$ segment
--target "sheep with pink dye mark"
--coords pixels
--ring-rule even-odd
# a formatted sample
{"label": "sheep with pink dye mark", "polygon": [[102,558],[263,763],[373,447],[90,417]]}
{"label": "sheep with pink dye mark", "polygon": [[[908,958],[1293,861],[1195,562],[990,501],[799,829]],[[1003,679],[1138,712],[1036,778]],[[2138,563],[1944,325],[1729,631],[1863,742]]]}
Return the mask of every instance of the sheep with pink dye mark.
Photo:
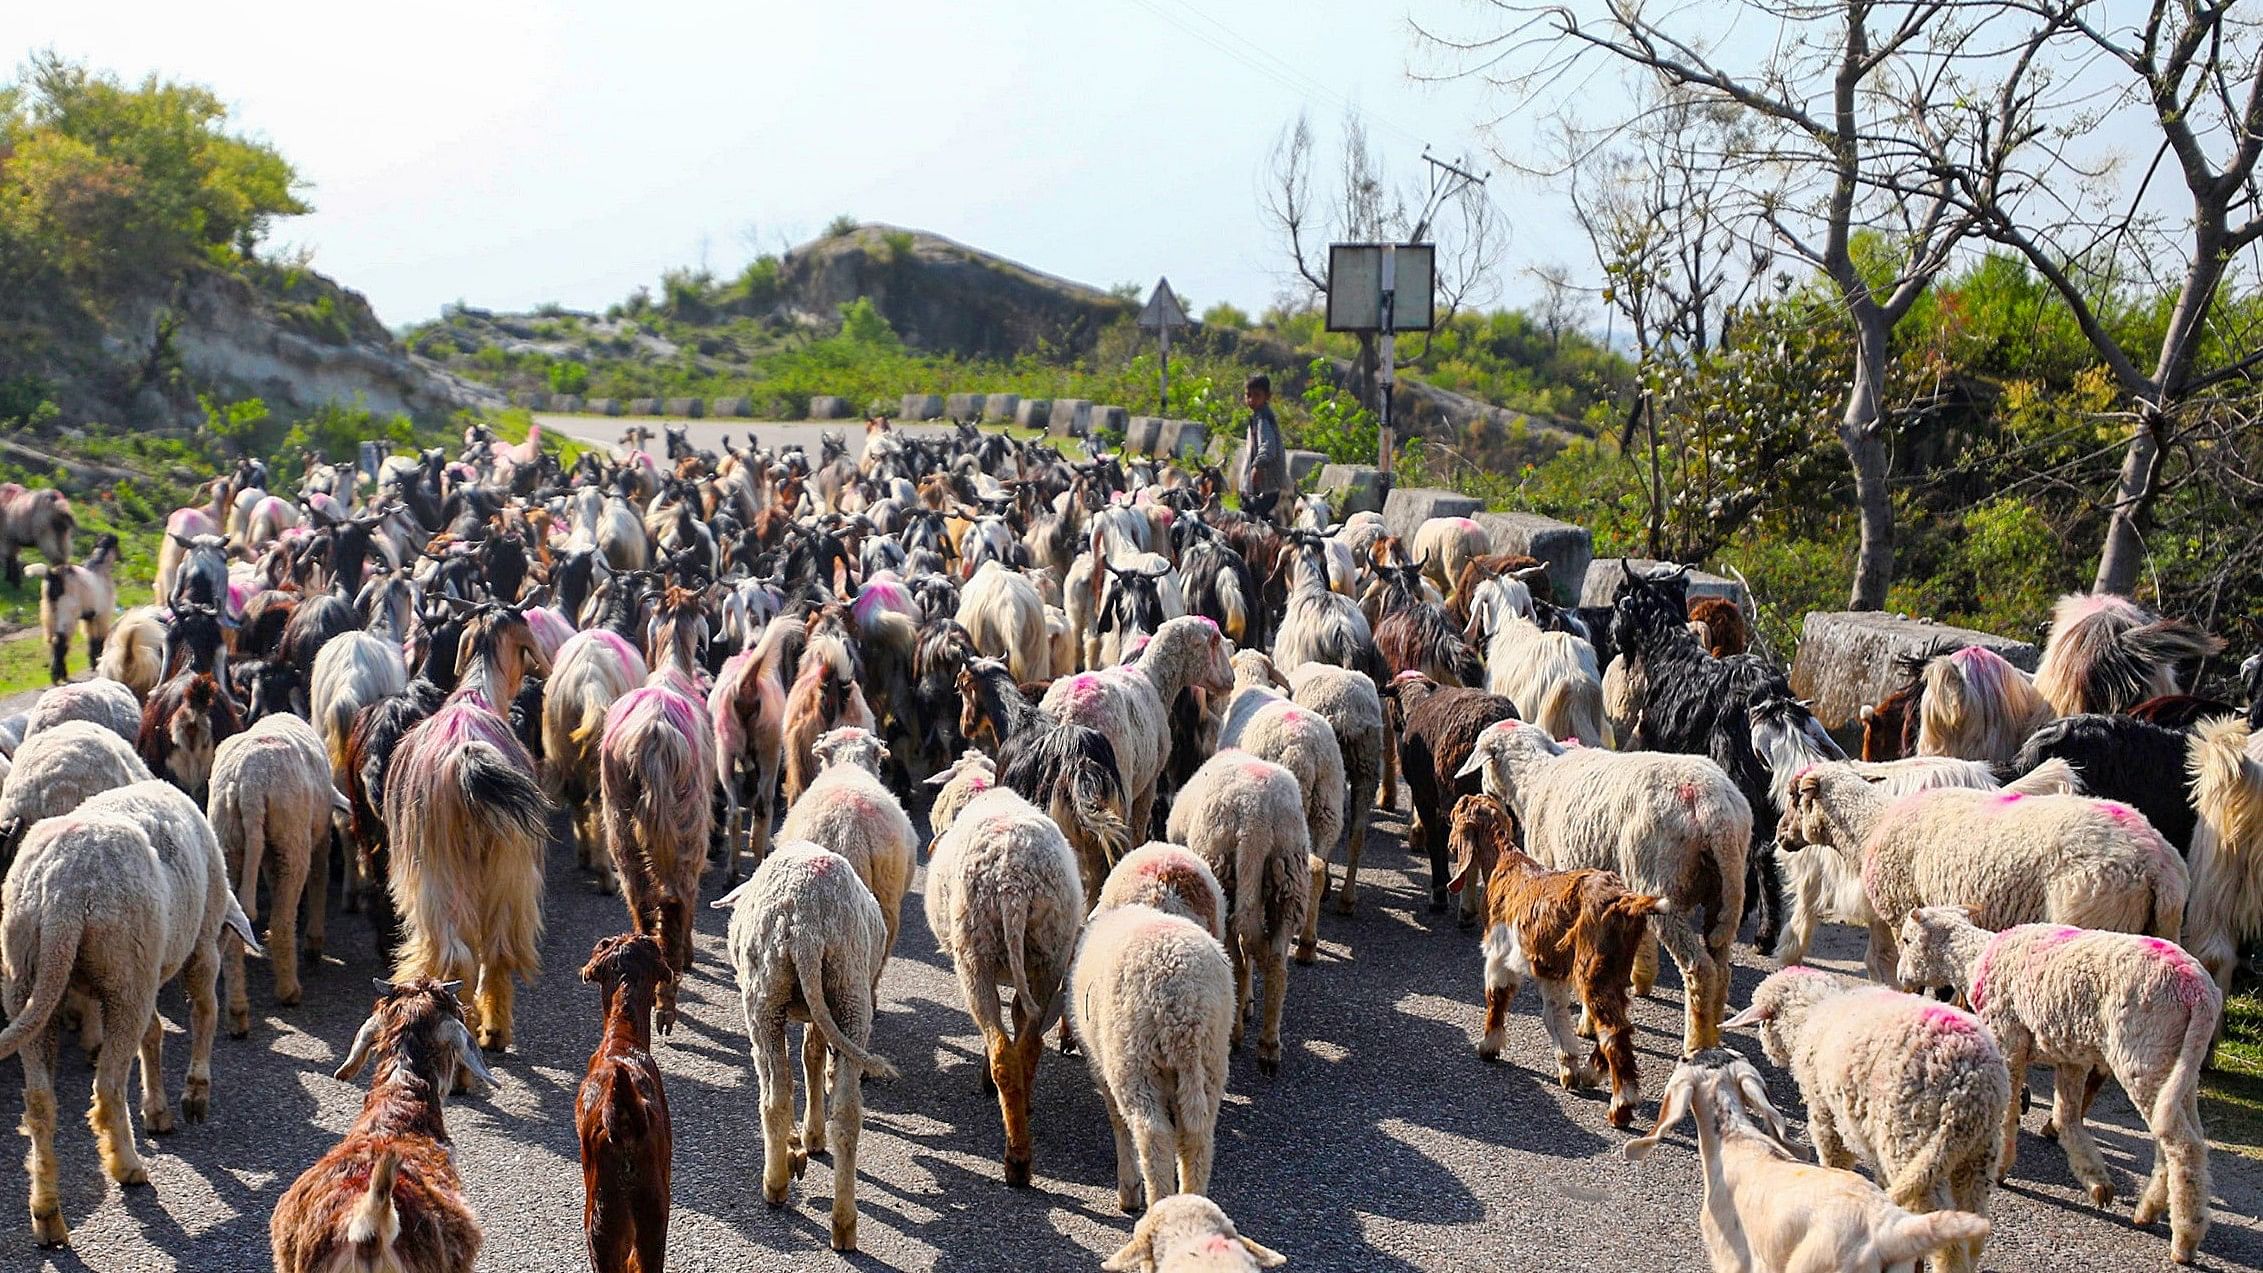
{"label": "sheep with pink dye mark", "polygon": [[578,864],[597,873],[599,886],[608,893],[618,890],[603,838],[599,747],[612,704],[644,682],[648,674],[644,657],[629,641],[608,629],[596,628],[576,634],[561,646],[543,686],[542,723],[544,792],[552,802],[569,810],[574,821]]}
{"label": "sheep with pink dye mark", "polygon": [[1821,765],[1800,773],[1787,790],[1778,838],[1831,847],[1859,866],[1872,914],[1867,968],[1874,981],[1890,981],[1897,956],[1896,931],[1902,918],[1921,906],[1968,906],[1984,928],[2043,921],[2176,938],[2180,933],[2189,889],[2185,863],[2143,816],[2125,805],[2073,795],[1934,789],[1892,798],[1843,765]]}
{"label": "sheep with pink dye mark", "polygon": [[[2054,1107],[2051,1123],[2077,1177],[2101,1207],[2113,1199],[2111,1179],[2083,1122],[2093,1071],[2111,1071],[2156,1139],[2154,1167],[2135,1209],[2134,1223],[2148,1226],[2166,1211],[2171,1221],[2173,1261],[2190,1264],[2209,1224],[2208,1146],[2199,1111],[2199,1082],[2222,1011],[2222,994],[2199,962],[2171,941],[2043,923],[2020,925],[1995,934],[1977,926],[1957,907],[1928,907],[1910,914],[1901,927],[1900,975],[1905,984],[1952,986],[1965,994],[2010,1061],[2011,1073],[2023,1083],[2028,1064],[2038,1062],[2054,1067]],[[2016,1103],[2005,1110],[2000,1171],[2008,1173],[2016,1150],[2020,1114]]]}
{"label": "sheep with pink dye mark", "polygon": [[1309,888],[1310,839],[1304,817],[1302,788],[1290,770],[1244,751],[1225,748],[1208,760],[1181,789],[1169,813],[1170,840],[1187,845],[1212,868],[1228,901],[1227,942],[1235,979],[1234,1043],[1238,1045],[1250,999],[1254,965],[1261,967],[1266,986],[1256,1058],[1261,1072],[1273,1075],[1279,1068],[1281,1020],[1287,985],[1287,952],[1292,936],[1302,931],[1311,899]]}
{"label": "sheep with pink dye mark", "polygon": [[882,949],[883,963],[899,933],[902,902],[913,878],[919,840],[910,820],[880,777],[889,754],[883,741],[867,730],[846,726],[823,735],[814,747],[821,768],[811,784],[787,811],[778,835],[782,841],[810,841],[848,860],[878,902],[885,920],[886,940]]}
{"label": "sheep with pink dye mark", "polygon": [[[1748,1009],[1724,1024],[1732,1028],[1756,1026],[1768,1059],[1792,1071],[1808,1109],[1810,1135],[1823,1165],[1850,1169],[1858,1160],[1872,1171],[1892,1203],[1916,1214],[1954,1210],[1984,1215],[2000,1159],[2000,1130],[2011,1103],[2011,1078],[2002,1054],[1978,1018],[1943,1003],[1803,967],[1782,970],[1761,982]],[[1935,1273],[1975,1268],[1981,1240],[1937,1251],[1928,1263]]]}
{"label": "sheep with pink dye mark", "polygon": [[1435,517],[1424,521],[1416,530],[1409,548],[1412,558],[1422,569],[1423,575],[1439,588],[1440,592],[1450,597],[1465,565],[1472,559],[1490,555],[1493,551],[1489,535],[1479,523],[1467,517]]}
{"label": "sheep with pink dye mark", "polygon": [[1330,722],[1315,711],[1299,706],[1273,688],[1271,661],[1261,652],[1247,651],[1233,655],[1236,683],[1219,736],[1219,747],[1241,749],[1286,767],[1298,780],[1310,847],[1310,890],[1302,927],[1292,955],[1298,963],[1312,963],[1316,957],[1318,912],[1327,891],[1327,855],[1332,852],[1343,826],[1346,785],[1342,753]]}

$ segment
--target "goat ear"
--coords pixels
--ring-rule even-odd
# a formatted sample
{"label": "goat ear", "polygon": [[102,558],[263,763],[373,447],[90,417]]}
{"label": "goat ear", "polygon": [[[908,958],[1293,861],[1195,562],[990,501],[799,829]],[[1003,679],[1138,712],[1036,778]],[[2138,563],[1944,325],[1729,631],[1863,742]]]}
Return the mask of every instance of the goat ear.
{"label": "goat ear", "polygon": [[437,988],[443,992],[452,995],[458,994],[465,983],[460,979],[437,982]]}
{"label": "goat ear", "polygon": [[1246,1236],[1237,1236],[1238,1240],[1259,1268],[1279,1267],[1287,1262],[1286,1257]]}
{"label": "goat ear", "polygon": [[248,953],[256,957],[266,958],[266,952],[257,937],[252,924],[232,896],[224,918],[224,925],[240,939]]}
{"label": "goat ear", "polygon": [[1736,1079],[1739,1093],[1746,1112],[1770,1137],[1795,1158],[1805,1157],[1792,1149],[1788,1124],[1769,1099],[1765,1085],[1758,1075],[1747,1066],[1740,1065],[1732,1071]]}
{"label": "goat ear", "polygon": [[1738,1014],[1722,1023],[1723,1027],[1733,1027],[1742,1028],[1757,1025],[1774,1019],[1776,1015],[1774,1007],[1756,1001]]}
{"label": "goat ear", "polygon": [[1694,1080],[1693,1071],[1678,1067],[1662,1095],[1658,1121],[1649,1135],[1625,1143],[1622,1147],[1622,1158],[1631,1163],[1640,1163],[1657,1146],[1666,1131],[1678,1123],[1688,1112]]}
{"label": "goat ear", "polygon": [[1454,775],[1455,781],[1471,776],[1480,774],[1484,772],[1491,757],[1491,751],[1485,746],[1482,737],[1478,744],[1472,751],[1468,759]]}
{"label": "goat ear", "polygon": [[373,1015],[360,1028],[345,1058],[334,1072],[334,1078],[349,1081],[356,1077],[366,1062],[369,1051],[375,1040],[379,1025],[377,1017]]}
{"label": "goat ear", "polygon": [[467,1027],[459,1020],[452,1023],[452,1041],[459,1060],[483,1085],[490,1089],[499,1086],[497,1079],[487,1067]]}
{"label": "goat ear", "polygon": [[729,910],[734,908],[738,898],[755,882],[751,874],[748,879],[744,880],[711,903],[710,909]]}

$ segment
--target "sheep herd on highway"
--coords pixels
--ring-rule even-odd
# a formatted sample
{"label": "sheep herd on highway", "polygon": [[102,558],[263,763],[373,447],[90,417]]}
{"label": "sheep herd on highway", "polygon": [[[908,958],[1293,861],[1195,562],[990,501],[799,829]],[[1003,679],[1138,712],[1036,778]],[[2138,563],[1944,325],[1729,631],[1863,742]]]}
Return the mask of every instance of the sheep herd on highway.
{"label": "sheep herd on highway", "polygon": [[[2116,1194],[2083,1120],[2106,1078],[2125,1089],[2156,1146],[2134,1213],[2189,1263],[2208,1229],[2208,1152],[2197,1091],[2242,945],[2263,935],[2263,673],[2245,664],[2246,709],[2187,692],[2219,641],[2115,597],[2066,598],[2033,675],[1981,647],[1928,652],[1863,720],[1861,757],[1848,758],[1760,653],[1735,602],[1689,595],[1687,570],[1622,568],[1612,606],[1559,606],[1540,561],[1497,549],[1477,521],[1434,517],[1402,538],[1309,496],[1255,519],[1227,506],[1218,470],[1023,442],[972,428],[914,437],[878,420],[850,447],[698,450],[676,429],[575,460],[471,426],[457,457],[435,448],[361,475],[309,454],[296,481],[246,460],[166,522],[155,605],[115,616],[114,539],[72,562],[70,507],[57,493],[0,488],[0,562],[32,548],[58,685],[1,728],[0,1056],[21,1059],[33,1234],[45,1246],[70,1240],[57,1194],[55,1061],[67,1032],[96,1059],[90,1120],[111,1179],[146,1184],[125,1083],[139,1061],[141,1131],[170,1132],[158,990],[177,979],[190,1005],[184,1120],[210,1115],[215,1029],[250,1032],[244,955],[271,960],[276,1004],[300,1001],[299,959],[320,957],[329,902],[369,912],[388,978],[336,1074],[371,1077],[361,1118],[283,1194],[270,1223],[275,1266],[287,1272],[469,1270],[483,1241],[442,1111],[512,1049],[515,989],[536,974],[553,819],[626,914],[580,971],[603,992],[603,1031],[577,1102],[589,1260],[600,1271],[661,1269],[671,1206],[667,1047],[702,899],[717,892],[762,1105],[761,1195],[782,1205],[812,1158],[831,1158],[832,1247],[855,1249],[863,1078],[894,1074],[875,1015],[913,881],[985,1047],[1010,1186],[1032,1182],[1031,1084],[1049,1037],[1083,1057],[1109,1116],[1121,1207],[1144,1216],[1105,1269],[1226,1270],[1284,1263],[1206,1199],[1230,1054],[1250,1034],[1261,1074],[1283,1069],[1293,964],[1313,961],[1324,910],[1351,913],[1370,819],[1405,787],[1435,912],[1452,908],[1476,940],[1446,984],[1481,989],[1480,1057],[1554,1066],[1565,1088],[1608,1087],[1607,1123],[1632,1129],[1644,1100],[1629,1011],[1672,961],[1684,1001],[1683,1046],[1634,1161],[1687,1118],[1706,1169],[1694,1217],[1716,1270],[1973,1269],[1990,1232],[1989,1192],[2012,1168],[2029,1066],[2051,1069],[2050,1130],[2097,1205]],[[1820,923],[1868,933],[1867,981],[1802,963]],[[1744,1006],[1729,1003],[1732,945],[1743,931],[1784,963]],[[1796,1079],[1814,1152],[1797,1149],[1756,1068],[1761,1058]],[[60,684],[74,624],[84,630],[96,678]],[[1513,1031],[1509,1011],[1526,980],[1538,990],[1541,1032]],[[798,1120],[788,1024],[802,1024]]]}

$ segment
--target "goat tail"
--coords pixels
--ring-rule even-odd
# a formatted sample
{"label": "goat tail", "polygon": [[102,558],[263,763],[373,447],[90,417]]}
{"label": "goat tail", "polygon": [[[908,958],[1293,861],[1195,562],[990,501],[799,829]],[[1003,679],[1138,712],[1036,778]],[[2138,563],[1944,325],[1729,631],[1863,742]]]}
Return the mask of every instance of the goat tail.
{"label": "goat tail", "polygon": [[591,739],[598,737],[605,725],[608,711],[608,704],[591,699],[583,702],[579,722],[568,733],[569,740],[575,747],[586,747]]}
{"label": "goat tail", "polygon": [[1532,719],[1557,740],[1575,739],[1586,747],[1602,746],[1604,709],[1600,683],[1581,676],[1560,676],[1551,682],[1543,692]]}
{"label": "goat tail", "polygon": [[1920,1215],[1905,1213],[1891,1218],[1881,1225],[1876,1235],[1878,1255],[1882,1264],[1889,1267],[1910,1263],[1950,1245],[1984,1241],[1991,1232],[1991,1223],[1985,1216],[1963,1211],[1937,1211]]}
{"label": "goat tail", "polygon": [[63,906],[39,912],[26,906],[24,918],[38,925],[36,952],[19,952],[33,955],[33,982],[31,994],[22,1011],[0,1033],[0,1061],[15,1054],[26,1041],[45,1027],[64,997],[84,933],[86,921],[84,910]]}
{"label": "goat tail", "polygon": [[494,744],[476,740],[465,743],[456,758],[456,774],[461,795],[471,816],[496,836],[540,842],[546,831],[549,808],[530,765],[516,765]]}
{"label": "goat tail", "polygon": [[1111,868],[1132,846],[1132,835],[1124,809],[1124,793],[1121,781],[1109,765],[1087,756],[1068,765],[1052,801],[1057,820],[1064,813],[1072,820],[1064,825],[1076,825],[1101,849],[1105,863]]}
{"label": "goat tail", "polygon": [[[810,942],[810,948],[797,953],[794,961],[802,995],[809,1012],[812,1029],[823,1039],[825,1044],[866,1074],[886,1078],[896,1078],[899,1072],[884,1056],[870,1052],[851,1041],[841,1032],[832,1014],[824,991],[823,964],[826,953],[820,943]],[[851,971],[852,976],[864,975]]]}
{"label": "goat tail", "polygon": [[399,1159],[398,1151],[387,1149],[378,1156],[371,1170],[367,1190],[348,1218],[345,1238],[352,1245],[358,1265],[363,1268],[382,1269],[396,1267],[391,1248],[399,1235],[400,1223],[393,1196]]}

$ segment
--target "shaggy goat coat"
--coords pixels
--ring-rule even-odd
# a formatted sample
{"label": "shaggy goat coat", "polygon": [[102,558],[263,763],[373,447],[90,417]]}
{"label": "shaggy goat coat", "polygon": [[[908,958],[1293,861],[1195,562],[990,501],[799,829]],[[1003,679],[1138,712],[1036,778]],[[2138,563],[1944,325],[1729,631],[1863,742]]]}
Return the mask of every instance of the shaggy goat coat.
{"label": "shaggy goat coat", "polygon": [[2203,724],[2196,733],[2189,758],[2192,797],[2198,816],[2190,850],[2191,889],[2182,937],[2188,949],[2206,966],[2220,987],[2228,991],[2240,944],[2263,933],[2263,734],[2254,733],[2244,721],[2227,719]]}

